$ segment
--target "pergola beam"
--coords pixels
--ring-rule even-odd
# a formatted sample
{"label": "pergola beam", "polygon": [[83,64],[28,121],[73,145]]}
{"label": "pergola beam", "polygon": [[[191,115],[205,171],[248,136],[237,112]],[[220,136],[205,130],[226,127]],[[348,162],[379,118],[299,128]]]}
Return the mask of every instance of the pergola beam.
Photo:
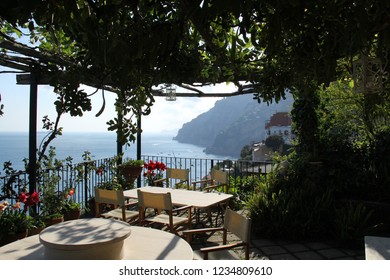
{"label": "pergola beam", "polygon": [[10,61],[5,58],[0,56],[0,65],[2,65],[2,66],[18,70],[25,72],[29,72],[30,71],[29,66],[27,66],[24,64],[17,63],[13,61]]}
{"label": "pergola beam", "polygon": [[[31,79],[32,74],[19,74],[17,75],[16,76],[17,84],[20,85],[30,85]],[[40,85],[46,85],[50,84],[50,78],[46,75],[41,75],[40,73],[39,77],[36,78],[36,83]]]}
{"label": "pergola beam", "polygon": [[[207,97],[229,97],[246,94],[251,94],[255,93],[254,91],[249,89],[244,89],[246,90],[225,93],[219,92],[221,93],[213,92],[201,92],[200,90],[195,92],[176,92],[176,97],[196,97],[200,98]],[[22,85],[30,85],[31,78],[31,74],[19,74],[16,76],[17,84]],[[40,75],[37,81],[37,84],[50,84],[50,77],[47,75]],[[153,95],[159,97],[165,97],[166,93],[162,90],[152,90]],[[106,90],[110,90],[110,88],[105,87]],[[88,86],[97,87],[89,84]]]}
{"label": "pergola beam", "polygon": [[3,48],[21,55],[23,55],[18,58],[20,59],[24,59],[24,55],[27,63],[28,63],[28,59],[34,58],[37,59],[37,64],[38,62],[42,63],[42,62],[46,63],[50,62],[56,65],[68,65],[72,64],[72,63],[59,56],[44,52],[45,51],[39,50],[39,51],[26,45],[17,42],[13,42],[5,40],[1,41],[0,42],[0,48]]}
{"label": "pergola beam", "polygon": [[[16,69],[26,73],[30,72],[31,67],[35,67],[40,72],[40,79],[37,84],[50,84],[50,76],[61,69],[71,66],[77,67],[77,64],[67,60],[57,54],[53,55],[20,43],[3,40],[0,43],[0,47],[17,54],[12,56],[0,53],[0,65],[10,68]],[[220,93],[210,92],[212,93],[203,92],[194,86],[181,83],[176,85],[182,88],[190,90],[187,92],[176,92],[177,97],[229,97],[238,95],[256,93],[255,89],[249,85],[234,92],[224,93]],[[85,80],[82,83],[89,86],[115,92],[114,86],[109,82],[105,84],[101,84],[101,81]],[[30,82],[30,78],[28,73],[26,76],[18,75],[17,80],[17,84],[28,85]],[[152,90],[154,96],[166,96],[163,90]],[[204,86],[211,85],[208,81],[208,83],[199,82]],[[105,80],[110,82],[110,79]],[[168,81],[165,83],[172,83]]]}
{"label": "pergola beam", "polygon": [[[253,94],[253,92],[246,92],[234,91],[236,92],[224,93],[219,93],[211,92],[213,93],[208,93],[180,92],[176,92],[176,96],[179,97],[196,97],[200,98],[207,97],[229,97],[246,94]],[[166,93],[156,90],[152,90],[153,96],[158,96],[165,97],[166,95]]]}

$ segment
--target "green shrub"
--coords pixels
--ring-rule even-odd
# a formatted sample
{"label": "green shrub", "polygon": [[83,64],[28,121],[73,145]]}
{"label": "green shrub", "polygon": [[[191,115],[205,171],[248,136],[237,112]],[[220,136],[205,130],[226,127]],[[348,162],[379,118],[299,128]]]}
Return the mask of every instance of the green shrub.
{"label": "green shrub", "polygon": [[242,176],[244,177],[239,176],[235,178],[231,177],[230,176],[229,185],[229,193],[233,194],[234,198],[237,202],[240,210],[247,202],[249,198],[252,194],[254,190],[264,185],[266,181],[265,177],[261,175],[260,176],[256,175],[251,175],[253,176]]}
{"label": "green shrub", "polygon": [[350,245],[354,246],[364,244],[364,236],[374,233],[374,227],[371,220],[374,212],[372,209],[370,210],[361,202],[354,203],[352,202],[342,203],[342,205],[337,206],[335,211],[334,230],[334,237],[341,242],[346,245]]}
{"label": "green shrub", "polygon": [[376,138],[373,142],[370,152],[370,157],[372,160],[372,168],[373,176],[376,182],[376,189],[378,200],[390,202],[390,165],[389,161],[390,153],[390,128],[386,128],[381,130],[377,133]]}
{"label": "green shrub", "polygon": [[247,205],[249,210],[250,216],[254,222],[254,230],[257,235],[267,237],[275,236],[293,239],[304,238],[312,238],[326,235],[328,224],[331,219],[331,214],[329,210],[332,208],[333,201],[330,192],[325,192],[321,194],[317,194],[306,189],[294,188],[282,190],[275,192],[270,192],[270,188],[263,191],[255,192],[249,200]]}
{"label": "green shrub", "polygon": [[301,159],[290,157],[288,162],[278,164],[276,169],[266,177],[267,181],[254,191],[247,204],[251,218],[254,221],[253,226],[255,234],[266,237],[273,237],[277,236],[292,239],[317,237],[326,234],[332,219],[332,215],[331,211],[334,201],[333,197],[334,189],[331,187],[325,188],[318,183],[323,174],[320,166],[309,164]]}
{"label": "green shrub", "polygon": [[[331,237],[345,243],[361,243],[363,236],[370,233],[384,235],[390,235],[390,219],[388,214],[390,206],[390,165],[388,159],[390,155],[390,130],[389,126],[390,114],[388,103],[388,95],[374,95],[366,96],[354,94],[351,84],[346,81],[341,81],[318,93],[320,100],[318,108],[315,99],[313,104],[309,101],[295,100],[294,109],[294,127],[298,131],[293,152],[284,158],[276,158],[276,168],[272,173],[268,174],[263,188],[256,188],[246,203],[253,221],[254,232],[262,236],[290,238],[302,238]],[[316,110],[308,112],[316,114],[317,119],[307,114],[307,110],[301,110],[304,105],[313,105]],[[355,201],[353,204],[339,205],[340,201]],[[363,201],[363,204],[357,204],[356,201]],[[310,122],[318,120],[317,124]]]}

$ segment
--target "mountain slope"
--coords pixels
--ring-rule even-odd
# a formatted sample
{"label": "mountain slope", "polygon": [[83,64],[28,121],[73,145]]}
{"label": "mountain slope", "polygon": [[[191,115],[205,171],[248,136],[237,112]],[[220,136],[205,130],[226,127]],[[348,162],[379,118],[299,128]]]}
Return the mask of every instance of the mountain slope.
{"label": "mountain slope", "polygon": [[281,101],[277,104],[273,103],[268,106],[264,103],[259,103],[253,99],[252,95],[242,95],[218,100],[213,108],[197,117],[189,122],[184,124],[174,139],[182,143],[187,143],[205,147],[205,152],[211,154],[238,157],[243,146],[254,141],[260,141],[265,139],[265,123],[274,113],[282,111],[290,111],[293,98],[289,95],[286,99]]}
{"label": "mountain slope", "polygon": [[180,142],[192,144],[204,147],[207,147],[213,143],[216,136],[220,130],[226,129],[229,125],[240,117],[248,101],[248,96],[237,96],[229,98],[225,98],[216,102],[213,108],[197,117],[189,122],[184,124],[174,139]]}

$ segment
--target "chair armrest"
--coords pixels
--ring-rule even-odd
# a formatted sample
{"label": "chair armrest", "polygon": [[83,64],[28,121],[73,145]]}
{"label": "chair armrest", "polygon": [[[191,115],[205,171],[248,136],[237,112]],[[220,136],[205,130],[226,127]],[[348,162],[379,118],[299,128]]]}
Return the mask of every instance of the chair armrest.
{"label": "chair armrest", "polygon": [[180,188],[181,185],[185,185],[184,186],[188,191],[189,187],[188,180],[186,179],[187,180],[182,180],[174,184],[174,188]]}
{"label": "chair armrest", "polygon": [[195,185],[199,183],[204,183],[211,182],[214,180],[212,179],[206,179],[204,180],[194,181],[193,180],[192,185]]}
{"label": "chair armrest", "polygon": [[223,192],[227,193],[226,192],[226,185],[224,184],[220,184],[218,185],[213,185],[207,186],[205,187],[205,191],[208,191],[221,187],[223,188]]}
{"label": "chair armrest", "polygon": [[222,227],[216,227],[214,228],[203,228],[195,229],[183,230],[183,234],[197,234],[201,233],[212,232],[224,230],[224,228]]}
{"label": "chair armrest", "polygon": [[154,180],[154,183],[158,183],[166,181],[166,178],[160,178],[162,179],[158,179]]}
{"label": "chair armrest", "polygon": [[186,238],[188,243],[191,243],[192,237],[192,235],[197,234],[205,233],[210,232],[222,231],[226,230],[222,227],[217,227],[215,228],[205,228],[195,229],[183,230],[182,232],[184,236],[187,236],[187,238]]}
{"label": "chair armrest", "polygon": [[204,253],[205,252],[210,252],[224,250],[231,249],[237,247],[244,246],[247,244],[243,242],[235,242],[237,243],[232,243],[224,245],[220,245],[209,247],[205,247],[200,249],[200,251]]}
{"label": "chair armrest", "polygon": [[194,181],[191,183],[193,185],[193,189],[195,192],[196,188],[196,184],[200,184],[211,183],[215,180],[212,179],[204,179],[206,180]]}
{"label": "chair armrest", "polygon": [[212,189],[218,188],[220,185],[209,185],[211,186],[206,186],[205,189],[206,191]]}

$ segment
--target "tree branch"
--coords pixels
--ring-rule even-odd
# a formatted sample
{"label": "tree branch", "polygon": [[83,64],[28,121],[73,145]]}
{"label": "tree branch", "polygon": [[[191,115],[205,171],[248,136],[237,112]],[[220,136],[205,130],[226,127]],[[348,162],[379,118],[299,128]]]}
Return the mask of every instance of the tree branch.
{"label": "tree branch", "polygon": [[198,93],[200,94],[198,95],[204,95],[204,92],[200,90],[189,85],[183,84],[178,85],[183,88],[188,89],[192,91],[194,91]]}

